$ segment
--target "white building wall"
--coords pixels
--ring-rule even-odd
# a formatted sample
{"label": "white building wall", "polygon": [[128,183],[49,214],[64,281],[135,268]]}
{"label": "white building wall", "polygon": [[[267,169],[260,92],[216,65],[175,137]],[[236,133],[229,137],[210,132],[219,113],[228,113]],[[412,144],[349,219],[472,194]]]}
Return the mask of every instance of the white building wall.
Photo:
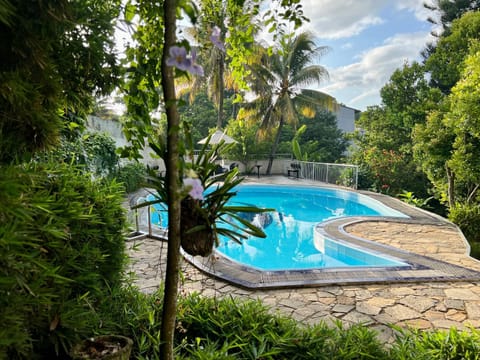
{"label": "white building wall", "polygon": [[[121,123],[117,121],[106,119],[101,118],[94,116],[88,116],[87,123],[87,127],[92,130],[106,133],[112,137],[115,142],[116,147],[122,147],[128,144],[128,142],[125,137],[123,133]],[[160,171],[164,171],[165,167],[164,163],[162,159],[156,158],[152,149],[147,146],[141,153],[143,157],[142,163],[151,166],[158,166]]]}
{"label": "white building wall", "polygon": [[358,117],[360,115],[360,111],[343,105],[340,105],[336,113],[337,121],[337,127],[345,133],[350,133],[354,132],[355,128],[355,121]]}

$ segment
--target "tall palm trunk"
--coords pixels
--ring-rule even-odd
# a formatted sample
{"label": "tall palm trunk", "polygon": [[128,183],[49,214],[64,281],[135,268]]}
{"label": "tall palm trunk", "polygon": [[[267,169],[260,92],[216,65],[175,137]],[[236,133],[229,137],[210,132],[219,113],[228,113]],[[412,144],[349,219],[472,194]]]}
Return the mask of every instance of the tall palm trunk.
{"label": "tall palm trunk", "polygon": [[280,119],[276,136],[270,152],[268,166],[267,165],[266,175],[271,175],[271,171],[273,163],[274,158],[276,154],[276,151],[278,147],[280,139],[281,132],[284,124],[284,119],[281,115]]}
{"label": "tall palm trunk", "polygon": [[169,236],[167,256],[167,263],[162,317],[161,332],[160,356],[162,360],[173,360],[174,338],[175,323],[176,319],[178,286],[180,269],[180,220],[179,173],[179,136],[178,132],[179,124],[179,115],[177,110],[173,68],[166,65],[168,49],[176,43],[175,33],[176,29],[176,0],[165,0],[164,5],[165,26],[164,45],[161,68],[162,78],[162,85],[166,107],[168,129],[167,134],[167,156],[166,160],[169,228]]}

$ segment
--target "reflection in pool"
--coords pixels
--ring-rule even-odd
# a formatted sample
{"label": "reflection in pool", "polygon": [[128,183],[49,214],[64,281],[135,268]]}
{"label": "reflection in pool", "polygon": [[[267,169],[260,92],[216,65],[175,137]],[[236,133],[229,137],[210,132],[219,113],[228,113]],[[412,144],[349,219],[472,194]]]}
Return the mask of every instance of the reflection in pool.
{"label": "reflection in pool", "polygon": [[[332,239],[325,238],[315,230],[316,225],[330,219],[357,216],[375,216],[409,218],[402,213],[393,209],[370,197],[351,191],[330,188],[272,185],[238,185],[237,194],[231,201],[230,205],[253,205],[263,208],[274,208],[275,212],[254,214],[247,213],[243,215],[254,224],[262,228],[266,234],[266,238],[249,237],[240,244],[226,238],[220,238],[220,243],[216,251],[226,257],[243,265],[266,271],[287,270],[296,270],[347,267],[388,267],[405,265],[401,261],[379,254],[366,251]],[[151,212],[151,223],[161,227],[168,227],[166,207],[160,204]]]}
{"label": "reflection in pool", "polygon": [[227,238],[222,239],[216,251],[233,260],[247,266],[268,271],[361,266],[367,267],[401,266],[405,264],[394,259],[351,247],[344,243],[325,238],[321,235],[316,233],[315,228],[317,224],[330,219],[348,216],[373,216],[408,217],[369,197],[353,192],[327,188],[258,185],[240,185],[233,204],[253,204],[257,206],[276,209],[276,211],[268,214],[258,214],[251,219],[252,223],[263,228],[267,236],[266,239],[251,237],[239,244]]}

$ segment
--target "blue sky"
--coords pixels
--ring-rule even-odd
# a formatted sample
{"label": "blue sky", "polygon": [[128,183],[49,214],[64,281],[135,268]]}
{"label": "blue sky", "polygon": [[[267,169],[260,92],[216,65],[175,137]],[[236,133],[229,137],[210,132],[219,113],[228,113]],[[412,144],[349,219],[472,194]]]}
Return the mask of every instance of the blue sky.
{"label": "blue sky", "polygon": [[305,28],[313,32],[317,38],[317,45],[330,47],[330,52],[319,59],[319,63],[328,69],[330,80],[319,85],[317,89],[328,93],[347,106],[364,111],[368,106],[381,104],[379,92],[388,80],[395,69],[399,68],[406,62],[421,61],[420,53],[428,41],[432,41],[432,24],[427,21],[428,16],[435,15],[423,7],[423,0],[302,0],[303,8],[310,21]]}
{"label": "blue sky", "polygon": [[[331,50],[319,60],[319,64],[326,68],[330,76],[329,80],[321,83],[315,88],[334,96],[339,103],[363,111],[369,106],[381,104],[380,90],[388,81],[393,72],[406,62],[421,61],[420,53],[427,43],[434,40],[430,33],[434,27],[427,19],[435,14],[424,8],[423,3],[430,0],[301,0],[305,14],[310,20],[302,30],[312,31],[316,37],[318,46],[328,46]],[[119,43],[127,34],[123,33],[118,36]]]}

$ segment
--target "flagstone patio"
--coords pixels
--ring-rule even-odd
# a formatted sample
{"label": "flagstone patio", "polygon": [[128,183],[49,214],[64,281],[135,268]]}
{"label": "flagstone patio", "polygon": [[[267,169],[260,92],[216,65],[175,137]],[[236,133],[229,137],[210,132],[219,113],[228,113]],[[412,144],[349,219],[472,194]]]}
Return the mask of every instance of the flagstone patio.
{"label": "flagstone patio", "polygon": [[[367,239],[379,245],[391,247],[424,260],[428,265],[435,264],[420,279],[412,272],[405,271],[399,281],[393,280],[345,283],[333,281],[309,286],[254,289],[239,286],[205,274],[185,260],[182,266],[183,270],[182,293],[198,292],[205,296],[230,296],[242,298],[259,299],[274,311],[290,316],[306,324],[313,324],[323,320],[330,323],[338,319],[345,324],[362,323],[378,331],[380,339],[386,343],[394,341],[394,332],[389,325],[407,326],[422,329],[447,329],[453,326],[461,329],[480,328],[480,262],[468,256],[469,247],[463,235],[456,226],[437,216],[424,211],[425,219],[423,224],[420,216],[407,221],[395,221],[388,219],[361,219],[340,224],[333,224],[329,231],[338,235],[357,240]],[[136,282],[141,290],[148,293],[157,289],[165,274],[167,242],[146,237],[129,241],[132,262],[131,269],[137,276]],[[265,178],[268,182],[293,181],[279,178]]]}

